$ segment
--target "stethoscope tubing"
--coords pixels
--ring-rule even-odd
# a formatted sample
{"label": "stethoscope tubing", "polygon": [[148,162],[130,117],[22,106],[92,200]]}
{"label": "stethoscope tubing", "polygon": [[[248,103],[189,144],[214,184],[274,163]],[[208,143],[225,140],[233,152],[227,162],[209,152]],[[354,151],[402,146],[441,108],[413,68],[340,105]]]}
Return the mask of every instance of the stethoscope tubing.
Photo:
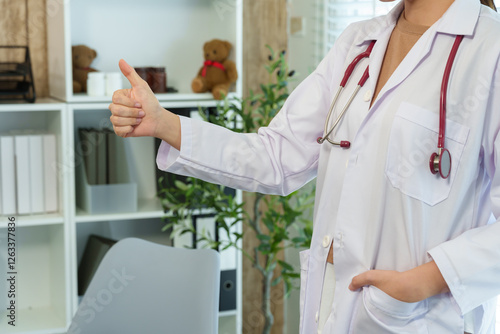
{"label": "stethoscope tubing", "polygon": [[328,111],[324,129],[325,136],[317,138],[317,142],[321,144],[326,140],[330,143],[336,146],[340,146],[347,149],[351,144],[347,141],[335,142],[329,138],[331,134],[338,124],[356,96],[359,91],[364,85],[369,77],[369,65],[365,70],[357,85],[357,86],[332,126],[328,129],[328,125],[335,106],[340,95],[358,63],[363,59],[369,57],[376,41],[372,41],[366,50],[360,54],[348,65],[343,78]]}
{"label": "stethoscope tubing", "polygon": [[[329,139],[329,136],[332,132],[342,116],[338,117],[334,124],[331,128],[332,129],[328,130],[328,126],[332,113],[332,111],[335,105],[340,94],[344,88],[343,86],[339,86],[339,89],[338,89],[334,98],[330,106],[324,128],[324,132],[325,134],[324,136],[317,139],[318,143],[322,144],[326,138],[329,142],[335,145],[337,145],[337,143]],[[345,107],[342,113],[342,114],[347,110]]]}
{"label": "stethoscope tubing", "polygon": [[[357,65],[362,59],[367,58],[369,57],[372,51],[376,41],[375,40],[370,42],[370,44],[367,49],[356,57],[354,59],[351,63],[347,68],[343,78],[340,84],[341,87],[345,87],[354,70]],[[368,76],[368,68],[363,75],[360,81],[360,83],[367,74]],[[366,77],[361,85],[361,87],[368,78],[369,77]]]}
{"label": "stethoscope tubing", "polygon": [[455,40],[448,59],[445,69],[444,73],[441,87],[440,102],[440,116],[439,127],[438,148],[444,148],[446,127],[446,113],[447,99],[447,95],[449,84],[449,80],[456,55],[459,47],[463,39],[464,35],[458,35]]}
{"label": "stethoscope tubing", "polygon": [[[433,174],[439,173],[441,177],[445,179],[449,176],[451,169],[451,154],[445,147],[446,117],[446,109],[449,80],[458,49],[464,37],[463,35],[457,35],[449,55],[446,65],[441,86],[440,97],[439,127],[438,144],[438,152],[432,154],[429,163],[430,169]],[[316,138],[318,143],[322,144],[325,140],[334,145],[346,148],[350,148],[350,141],[344,141],[336,142],[329,138],[353,101],[358,92],[365,83],[369,77],[369,65],[367,67],[354,91],[349,98],[346,104],[329,130],[328,125],[335,106],[338,100],[340,95],[358,63],[363,59],[369,57],[376,41],[372,41],[367,49],[356,57],[348,66],[335,96],[330,106],[327,116],[324,129],[324,136]]]}

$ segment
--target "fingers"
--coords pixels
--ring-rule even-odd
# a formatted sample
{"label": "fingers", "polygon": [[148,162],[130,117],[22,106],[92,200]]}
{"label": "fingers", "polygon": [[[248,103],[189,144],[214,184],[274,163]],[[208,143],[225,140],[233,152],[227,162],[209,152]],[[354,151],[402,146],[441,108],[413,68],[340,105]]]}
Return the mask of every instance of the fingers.
{"label": "fingers", "polygon": [[115,126],[132,126],[140,124],[140,123],[145,115],[145,113],[142,109],[136,108],[132,108],[117,104],[112,103],[109,107],[112,114],[110,117],[111,123]]}
{"label": "fingers", "polygon": [[112,99],[113,104],[121,105],[129,107],[141,108],[142,107],[140,103],[131,98],[130,97],[130,89],[122,89],[114,92]]}
{"label": "fingers", "polygon": [[373,272],[374,271],[368,271],[366,272],[354,277],[351,282],[349,286],[349,290],[353,291],[357,290],[366,285],[374,284],[371,282],[373,281],[370,276],[372,276]]}
{"label": "fingers", "polygon": [[142,109],[133,107],[128,107],[123,105],[111,103],[108,107],[112,114],[113,115],[119,117],[130,117],[137,118],[142,117],[146,114],[145,113]]}
{"label": "fingers", "polygon": [[113,126],[113,128],[116,134],[121,137],[127,137],[132,133],[134,129],[133,126],[122,126],[124,127]]}
{"label": "fingers", "polygon": [[[123,137],[134,136],[133,132],[136,126],[142,122],[142,118],[145,116],[145,112],[141,109],[142,105],[133,98],[132,90],[128,89],[124,89],[113,92],[112,103],[108,106],[112,114],[110,118],[114,130],[117,135]],[[129,81],[133,88],[144,84],[144,80],[141,79],[133,68],[123,60],[120,60],[119,65],[121,71]]]}
{"label": "fingers", "polygon": [[111,123],[115,126],[121,127],[124,126],[134,126],[140,124],[142,120],[142,118],[128,117],[124,117],[114,116],[114,115],[110,117]]}
{"label": "fingers", "polygon": [[119,67],[121,71],[131,84],[132,86],[133,87],[137,86],[143,83],[144,81],[136,72],[125,60],[121,59],[119,62]]}

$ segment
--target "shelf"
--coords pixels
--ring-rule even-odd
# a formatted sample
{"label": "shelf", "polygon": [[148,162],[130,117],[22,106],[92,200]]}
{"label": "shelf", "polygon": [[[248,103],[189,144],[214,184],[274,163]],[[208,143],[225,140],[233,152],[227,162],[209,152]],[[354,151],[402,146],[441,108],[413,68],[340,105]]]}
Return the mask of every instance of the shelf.
{"label": "shelf", "polygon": [[53,334],[66,333],[66,324],[64,320],[58,317],[56,312],[50,307],[41,308],[25,309],[16,310],[16,326],[12,327],[6,323],[6,312],[0,312],[2,319],[0,323],[0,333],[46,334]]}
{"label": "shelf", "polygon": [[[243,49],[242,37],[243,15],[243,0],[224,0],[224,10],[205,0],[180,1],[176,0],[93,0],[83,1],[69,0],[60,2],[57,8],[47,3],[47,51],[50,99],[37,99],[34,104],[19,102],[0,103],[0,132],[8,132],[12,129],[43,131],[56,134],[58,148],[59,186],[60,205],[58,213],[27,216],[15,215],[18,228],[19,277],[18,324],[14,331],[2,321],[0,333],[65,333],[77,308],[77,277],[78,265],[89,235],[96,234],[119,240],[130,237],[136,237],[166,245],[172,245],[171,234],[162,231],[169,213],[165,213],[160,201],[156,196],[157,188],[155,157],[157,153],[154,138],[128,138],[131,148],[132,164],[136,176],[138,205],[137,211],[102,214],[90,214],[76,207],[76,169],[84,153],[76,150],[78,129],[82,127],[111,128],[109,106],[112,96],[93,97],[86,94],[72,94],[72,45],[84,44],[97,51],[97,57],[90,66],[102,72],[118,72],[118,60],[122,58],[134,67],[159,66],[166,68],[168,86],[176,88],[179,92],[155,94],[162,107],[184,115],[200,108],[216,107],[221,101],[214,100],[211,93],[196,94],[191,91],[191,82],[203,65],[203,43],[216,37],[234,44],[230,57],[236,63],[240,76],[229,97],[242,97]],[[241,333],[241,290],[238,290],[238,311],[220,312],[220,333]],[[8,226],[8,218],[0,216],[0,232]],[[132,39],[138,41],[132,49],[126,42]],[[131,87],[126,79],[122,76],[124,88]],[[209,215],[211,210],[201,210],[198,214]],[[165,34],[173,26],[177,27],[173,33]],[[238,276],[241,267],[238,259]],[[121,15],[115,15],[118,7]],[[0,307],[0,316],[5,316]]]}
{"label": "shelf", "polygon": [[[170,212],[165,213],[158,199],[139,199],[138,208],[137,212],[130,212],[103,214],[90,214],[77,207],[75,222],[78,223],[84,223],[105,221],[130,220],[160,218],[167,218],[172,216]],[[206,208],[195,213],[195,215],[209,215],[214,212]]]}
{"label": "shelf", "polygon": [[[66,230],[64,224],[45,226],[16,226],[15,241],[17,250],[15,256],[15,268],[9,269],[16,272],[15,291],[15,299],[7,298],[7,293],[1,300],[0,318],[6,319],[6,304],[14,300],[16,307],[16,327],[10,327],[4,319],[0,323],[0,333],[63,333],[69,317],[68,306],[68,293],[67,270],[66,266],[68,253],[65,249],[65,238]],[[6,267],[7,258],[5,253],[0,253],[0,265]],[[7,291],[8,282],[4,280],[4,282],[0,281],[0,291]],[[0,234],[1,243],[7,242],[7,234]]]}
{"label": "shelf", "polygon": [[8,217],[16,217],[16,227],[42,226],[49,225],[64,224],[64,216],[60,213],[50,213],[52,214],[28,215],[20,215],[0,216],[0,228],[6,228],[8,224]]}
{"label": "shelf", "polygon": [[[228,41],[234,46],[229,57],[236,63],[239,73],[243,73],[242,58],[242,0],[224,0],[224,4],[231,10],[223,10],[204,0],[192,0],[185,2],[174,0],[144,0],[140,2],[133,0],[90,0],[83,2],[68,0],[47,20],[49,75],[50,94],[70,103],[108,102],[110,97],[92,98],[77,95],[72,93],[72,45],[83,44],[97,51],[97,56],[90,66],[102,72],[117,72],[119,59],[125,59],[132,67],[162,66],[166,68],[167,85],[175,88],[182,92],[191,93],[191,82],[203,65],[203,46],[206,41],[216,38]],[[240,96],[242,89],[242,79],[238,79],[235,90]],[[170,100],[169,94],[161,94],[160,100]],[[131,40],[136,40],[136,45],[131,49],[127,43]],[[176,26],[175,33],[165,34],[161,32],[170,31],[172,26]],[[121,15],[115,15],[119,6]],[[113,47],[109,43],[110,39],[114,41]],[[206,28],[200,30],[200,25]],[[130,25],[131,19],[135,24]]]}
{"label": "shelf", "polygon": [[58,100],[50,98],[39,98],[33,103],[29,103],[29,104],[24,101],[9,101],[9,103],[0,102],[0,113],[5,112],[14,112],[47,111],[60,110],[65,108],[65,104]]}
{"label": "shelf", "polygon": [[162,218],[165,214],[158,199],[140,199],[138,204],[138,208],[137,212],[121,213],[100,214],[96,215],[90,214],[78,208],[77,209],[75,222],[79,223],[95,222],[104,221],[127,220],[141,219],[158,218]]}
{"label": "shelf", "polygon": [[223,317],[236,316],[238,311],[236,310],[231,310],[227,311],[223,311],[219,312],[219,317]]}
{"label": "shelf", "polygon": [[[156,94],[156,97],[160,103],[165,102],[186,102],[190,103],[195,106],[201,103],[206,104],[213,104],[215,105],[218,101],[213,98],[212,94],[206,93],[199,94],[191,93],[168,93],[164,94]],[[74,103],[111,103],[111,96],[90,96],[86,94],[76,94],[69,98],[67,102]],[[234,97],[237,95],[234,93],[229,93],[228,97]]]}

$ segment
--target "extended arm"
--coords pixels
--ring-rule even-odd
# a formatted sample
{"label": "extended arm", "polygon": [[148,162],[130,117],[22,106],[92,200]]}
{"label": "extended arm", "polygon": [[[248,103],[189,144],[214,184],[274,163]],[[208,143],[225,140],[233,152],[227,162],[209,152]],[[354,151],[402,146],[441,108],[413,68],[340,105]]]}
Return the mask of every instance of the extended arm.
{"label": "extended arm", "polygon": [[284,195],[296,190],[316,176],[320,148],[315,139],[322,134],[325,117],[331,97],[330,86],[332,78],[339,76],[333,72],[335,59],[342,64],[344,58],[335,54],[341,51],[336,49],[319,65],[318,69],[300,84],[292,93],[279,113],[268,126],[260,129],[258,133],[246,134],[236,133],[209,123],[176,115],[162,108],[147,85],[128,64],[120,60],[120,68],[132,85],[131,89],[117,91],[110,106],[112,113],[111,119],[116,133],[123,137],[142,136],[154,136],[163,140],[158,152],[157,161],[159,169],[182,175],[191,176],[207,181],[249,191]]}

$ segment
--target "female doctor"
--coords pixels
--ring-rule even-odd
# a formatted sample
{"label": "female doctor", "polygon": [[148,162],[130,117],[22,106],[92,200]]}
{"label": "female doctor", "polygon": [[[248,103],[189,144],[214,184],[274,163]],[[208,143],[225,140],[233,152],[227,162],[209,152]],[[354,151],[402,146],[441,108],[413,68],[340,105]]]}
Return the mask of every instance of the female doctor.
{"label": "female doctor", "polygon": [[[295,89],[280,112],[268,127],[260,129],[257,134],[237,134],[207,123],[178,116],[162,108],[147,85],[125,61],[118,64],[133,88],[115,92],[110,108],[115,132],[122,137],[154,136],[163,140],[156,160],[160,169],[250,191],[286,195],[317,177],[314,232],[311,248],[301,253],[301,333],[369,334],[395,333],[494,333],[495,296],[500,293],[500,221],[500,172],[496,174],[500,153],[500,16],[477,0],[401,0],[388,15],[353,24],[348,27],[316,70]],[[345,71],[358,55],[363,55],[352,71]],[[342,82],[346,72],[352,72],[346,83]]]}

